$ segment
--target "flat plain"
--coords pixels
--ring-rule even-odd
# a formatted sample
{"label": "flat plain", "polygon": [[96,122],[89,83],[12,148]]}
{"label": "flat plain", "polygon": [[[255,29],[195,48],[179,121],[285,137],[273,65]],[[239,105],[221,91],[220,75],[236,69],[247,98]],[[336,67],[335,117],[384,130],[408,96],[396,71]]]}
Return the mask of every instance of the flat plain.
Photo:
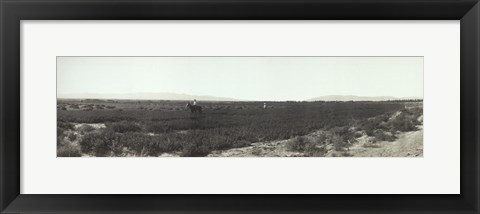
{"label": "flat plain", "polygon": [[423,102],[419,100],[385,101],[327,102],[322,101],[310,102],[268,102],[265,109],[264,102],[216,102],[202,101],[197,105],[202,107],[202,112],[192,112],[186,107],[187,101],[148,100],[58,99],[57,104],[57,157],[232,157],[350,157],[358,156],[381,157],[419,157],[423,155]]}

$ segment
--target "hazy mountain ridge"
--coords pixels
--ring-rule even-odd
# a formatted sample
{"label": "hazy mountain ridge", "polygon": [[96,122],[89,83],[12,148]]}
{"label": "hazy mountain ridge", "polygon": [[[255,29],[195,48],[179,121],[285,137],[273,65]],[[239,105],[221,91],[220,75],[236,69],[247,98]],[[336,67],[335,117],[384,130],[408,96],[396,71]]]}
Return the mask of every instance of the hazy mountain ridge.
{"label": "hazy mountain ridge", "polygon": [[[163,92],[157,93],[141,93],[119,94],[107,94],[85,93],[74,94],[58,95],[57,98],[64,99],[117,99],[140,100],[192,100],[194,99],[208,101],[255,101],[253,100],[246,100],[238,99],[227,97],[220,97],[204,95],[197,95],[183,94]],[[305,100],[303,101],[377,101],[398,100],[423,99],[419,97],[405,97],[381,96],[367,96],[345,95],[330,95],[326,96],[322,96]]]}
{"label": "hazy mountain ridge", "polygon": [[424,98],[416,97],[403,97],[383,96],[365,96],[345,95],[331,95],[327,96],[323,96],[314,98],[312,98],[305,101],[378,101],[399,100],[405,100],[418,99],[422,99]]}
{"label": "hazy mountain ridge", "polygon": [[92,93],[72,94],[58,95],[57,98],[70,99],[121,99],[142,100],[193,100],[193,99],[209,101],[240,101],[242,100],[232,98],[201,95],[195,95],[172,93],[161,92],[157,93],[141,93],[119,94],[98,94]]}

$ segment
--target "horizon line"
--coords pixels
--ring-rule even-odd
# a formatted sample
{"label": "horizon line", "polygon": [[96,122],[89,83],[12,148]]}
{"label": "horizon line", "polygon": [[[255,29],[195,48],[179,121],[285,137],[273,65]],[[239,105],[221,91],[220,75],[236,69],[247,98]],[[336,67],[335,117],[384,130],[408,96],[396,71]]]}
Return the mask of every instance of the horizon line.
{"label": "horizon line", "polygon": [[[220,99],[195,99],[199,101],[216,102],[313,102],[322,101],[326,102],[333,101],[346,101],[344,102],[353,101],[390,101],[413,100],[423,100],[423,97],[406,97],[384,96],[369,96],[347,95],[325,95],[327,96],[322,96],[314,98],[305,99],[301,99],[295,100],[296,99],[274,100],[258,100],[240,99],[225,97],[214,97],[217,98],[222,98]],[[124,98],[102,97],[75,97],[57,96],[57,101],[58,99],[71,100],[132,100],[155,101],[190,101],[193,99],[173,99],[151,98]],[[360,100],[352,99],[327,99],[323,100],[320,98],[327,98],[332,96],[345,97],[358,97]],[[367,98],[381,98],[383,97],[387,97],[392,99],[386,99],[372,100]]]}

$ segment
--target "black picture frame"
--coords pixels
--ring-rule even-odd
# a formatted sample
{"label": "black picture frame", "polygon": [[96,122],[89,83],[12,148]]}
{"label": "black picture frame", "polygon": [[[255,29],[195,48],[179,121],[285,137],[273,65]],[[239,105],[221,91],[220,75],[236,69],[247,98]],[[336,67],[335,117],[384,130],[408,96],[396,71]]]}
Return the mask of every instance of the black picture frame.
{"label": "black picture frame", "polygon": [[[5,213],[80,213],[84,212],[123,213],[207,213],[212,212],[235,213],[386,213],[479,213],[480,208],[479,203],[479,96],[480,6],[477,0],[82,0],[0,0],[1,37],[0,42],[0,153],[1,168],[0,175],[0,212]],[[157,19],[178,20],[355,20],[460,20],[461,26],[461,156],[461,194],[455,195],[34,195],[20,194],[20,32],[20,20],[155,20]]]}

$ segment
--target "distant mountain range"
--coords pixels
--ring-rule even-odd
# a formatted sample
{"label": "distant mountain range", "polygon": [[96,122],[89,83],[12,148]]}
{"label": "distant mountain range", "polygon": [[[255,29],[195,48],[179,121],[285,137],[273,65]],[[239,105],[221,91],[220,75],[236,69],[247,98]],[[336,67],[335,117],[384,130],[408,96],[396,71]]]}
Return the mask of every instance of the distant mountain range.
{"label": "distant mountain range", "polygon": [[422,99],[424,98],[416,97],[404,97],[398,98],[400,97],[386,96],[374,96],[372,97],[364,96],[344,95],[331,95],[327,96],[323,96],[314,98],[312,98],[305,101],[377,101],[398,100],[403,100],[418,99]]}
{"label": "distant mountain range", "polygon": [[208,101],[243,101],[241,100],[232,98],[224,97],[207,96],[182,94],[172,93],[160,92],[158,93],[140,93],[118,94],[106,94],[86,93],[72,94],[58,95],[57,98],[72,99],[120,99],[141,100],[192,100],[194,99]]}
{"label": "distant mountain range", "polygon": [[[70,94],[58,95],[57,97],[61,99],[118,99],[141,100],[192,100],[194,99],[206,101],[247,101],[249,100],[244,100],[226,97],[222,97],[199,95],[180,94],[176,93],[158,92],[160,93],[140,93],[118,94],[108,94],[86,93]],[[418,97],[401,97],[401,98],[389,96],[375,96],[371,97],[365,96],[343,95],[331,95],[327,96],[324,96],[308,99],[304,101],[379,101],[394,100],[417,99],[423,99]]]}

